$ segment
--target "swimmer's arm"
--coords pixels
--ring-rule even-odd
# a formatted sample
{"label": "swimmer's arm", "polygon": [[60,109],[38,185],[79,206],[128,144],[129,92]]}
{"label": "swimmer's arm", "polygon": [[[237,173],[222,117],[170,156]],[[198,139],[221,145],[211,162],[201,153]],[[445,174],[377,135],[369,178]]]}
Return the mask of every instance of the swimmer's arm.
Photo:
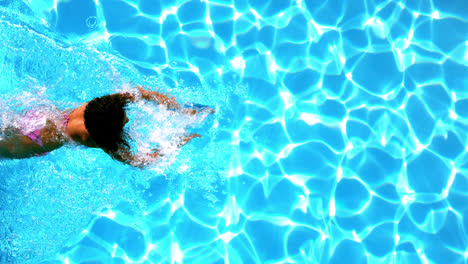
{"label": "swimmer's arm", "polygon": [[175,109],[181,109],[180,105],[175,98],[169,95],[165,95],[165,94],[154,91],[145,90],[143,87],[137,87],[141,95],[141,98],[145,100],[152,101],[156,102],[156,103],[164,105],[168,108]]}
{"label": "swimmer's arm", "polygon": [[192,134],[181,138],[181,140],[178,144],[177,146],[180,147],[186,144],[194,138],[199,137],[197,138],[201,138],[201,135],[197,134]]}
{"label": "swimmer's arm", "polygon": [[143,168],[151,164],[152,164],[161,156],[158,150],[155,150],[153,153],[141,154],[140,153],[134,154],[130,151],[126,149],[120,149],[116,152],[108,152],[108,154],[112,156],[115,159],[119,161],[134,167],[141,168]]}
{"label": "swimmer's arm", "polygon": [[[162,156],[162,155],[158,149],[153,150],[153,153],[148,153],[144,154],[140,153],[134,154],[128,149],[122,148],[115,152],[106,152],[110,155],[115,159],[126,164],[130,165],[134,167],[143,168],[149,165],[154,163],[158,158]],[[181,139],[177,146],[180,147],[188,143],[194,138],[201,137],[201,135],[197,134],[192,134],[181,138]]]}
{"label": "swimmer's arm", "polygon": [[146,90],[141,87],[137,87],[138,91],[139,92],[125,92],[113,94],[112,95],[118,96],[122,98],[123,98],[129,102],[135,102],[142,99],[145,100],[156,102],[156,103],[164,105],[168,108],[173,109],[180,109],[181,107],[180,105],[174,97],[159,92]]}

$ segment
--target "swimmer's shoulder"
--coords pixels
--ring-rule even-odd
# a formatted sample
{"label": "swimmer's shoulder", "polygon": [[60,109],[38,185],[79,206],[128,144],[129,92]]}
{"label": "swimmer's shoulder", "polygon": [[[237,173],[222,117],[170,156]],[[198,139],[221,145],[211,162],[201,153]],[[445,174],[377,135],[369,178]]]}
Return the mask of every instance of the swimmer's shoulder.
{"label": "swimmer's shoulder", "polygon": [[87,103],[75,109],[70,113],[69,120],[67,126],[67,133],[70,138],[74,141],[80,144],[85,146],[94,148],[98,147],[96,143],[92,140],[88,131],[86,128],[84,121],[84,111],[86,107]]}
{"label": "swimmer's shoulder", "polygon": [[73,122],[68,126],[68,136],[75,142],[88,147],[94,147],[92,148],[98,147],[95,143],[91,138],[88,131],[87,130],[84,126],[84,124],[81,124]]}

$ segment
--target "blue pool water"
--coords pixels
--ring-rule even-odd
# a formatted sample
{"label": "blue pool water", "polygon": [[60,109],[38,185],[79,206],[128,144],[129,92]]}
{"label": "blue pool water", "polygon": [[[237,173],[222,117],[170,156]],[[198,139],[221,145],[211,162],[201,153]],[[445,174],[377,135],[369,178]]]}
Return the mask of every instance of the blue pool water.
{"label": "blue pool water", "polygon": [[61,109],[72,108],[97,96],[124,90],[136,85],[147,85],[175,95],[181,101],[213,106],[218,111],[212,116],[188,117],[169,113],[149,104],[139,104],[131,108],[129,129],[138,146],[158,143],[170,145],[171,137],[190,131],[204,135],[178,151],[170,148],[162,163],[145,170],[135,169],[112,160],[101,151],[74,146],[64,147],[45,156],[21,160],[0,160],[0,263],[412,263],[466,263],[468,258],[468,5],[465,0],[366,0],[344,1],[169,0],[165,1],[137,0],[1,0],[0,5],[0,78],[2,129],[15,122],[21,110],[55,105]]}

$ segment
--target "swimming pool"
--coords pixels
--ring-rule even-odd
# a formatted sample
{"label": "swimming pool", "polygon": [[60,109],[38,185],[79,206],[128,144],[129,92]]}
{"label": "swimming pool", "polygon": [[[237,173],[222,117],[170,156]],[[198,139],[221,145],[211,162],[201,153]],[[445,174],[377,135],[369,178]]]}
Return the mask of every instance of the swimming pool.
{"label": "swimming pool", "polygon": [[468,178],[467,174],[468,84],[468,7],[462,0],[418,0],[406,1],[364,0],[348,1],[328,0],[318,4],[311,0],[283,1],[216,0],[192,1],[108,0],[28,1],[4,0],[0,2],[0,33],[5,43],[0,47],[2,107],[2,129],[22,109],[54,103],[64,110],[101,95],[123,90],[135,85],[159,87],[184,101],[211,105],[217,109],[215,116],[187,119],[169,114],[147,105],[137,105],[131,112],[131,131],[139,144],[170,138],[171,134],[190,129],[204,136],[172,154],[159,166],[145,170],[134,169],[112,160],[100,151],[72,146],[54,151],[47,156],[21,160],[0,160],[0,263],[466,263],[468,256]]}

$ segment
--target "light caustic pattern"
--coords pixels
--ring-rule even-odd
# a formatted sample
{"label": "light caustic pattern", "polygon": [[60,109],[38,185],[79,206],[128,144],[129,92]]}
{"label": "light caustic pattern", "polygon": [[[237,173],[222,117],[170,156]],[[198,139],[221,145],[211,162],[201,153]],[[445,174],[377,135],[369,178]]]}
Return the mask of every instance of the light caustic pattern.
{"label": "light caustic pattern", "polygon": [[[217,136],[230,141],[235,149],[231,157],[216,157],[232,159],[232,166],[223,172],[226,181],[212,191],[218,200],[207,202],[200,190],[187,188],[172,190],[164,179],[155,179],[142,194],[148,205],[142,214],[133,214],[124,207],[113,208],[97,217],[84,232],[82,241],[67,248],[56,260],[65,263],[78,263],[89,259],[104,263],[425,263],[465,263],[468,257],[468,188],[466,147],[468,140],[468,5],[463,1],[424,0],[406,1],[318,1],[134,1],[98,0],[94,1],[28,1],[29,8],[72,42],[99,43],[106,40],[111,47],[149,73],[153,72],[170,88],[184,83],[212,88],[228,84],[249,86],[246,101],[231,102],[219,124],[229,128]],[[67,19],[66,13],[78,8],[84,10]],[[183,161],[197,162],[182,156]]]}

